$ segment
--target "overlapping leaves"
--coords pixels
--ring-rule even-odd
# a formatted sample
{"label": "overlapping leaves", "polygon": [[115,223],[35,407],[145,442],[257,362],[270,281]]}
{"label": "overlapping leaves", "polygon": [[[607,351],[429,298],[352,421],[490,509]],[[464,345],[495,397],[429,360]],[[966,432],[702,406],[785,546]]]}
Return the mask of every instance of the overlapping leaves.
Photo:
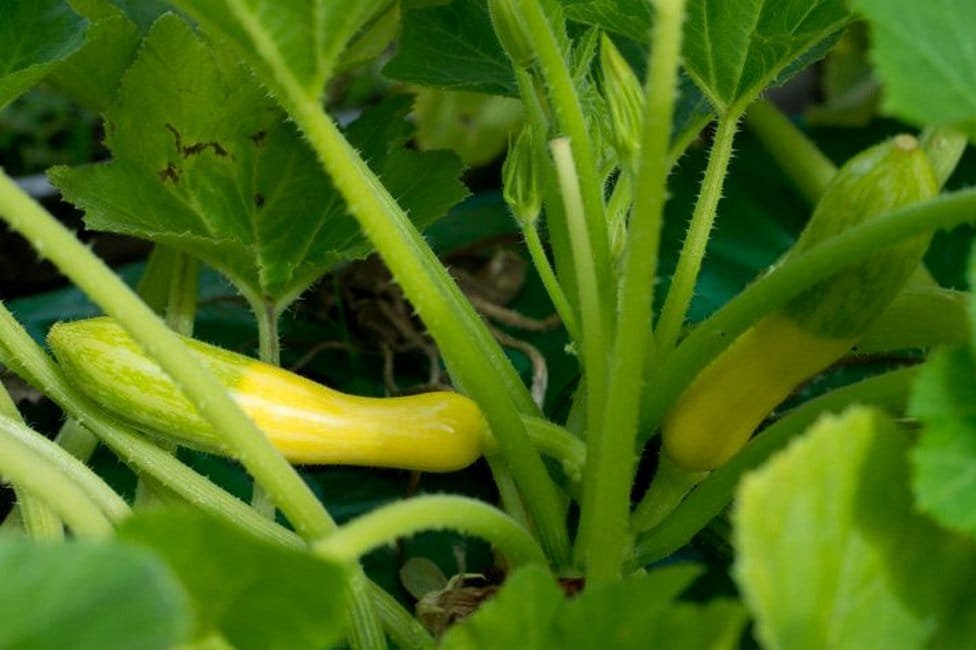
{"label": "overlapping leaves", "polygon": [[82,47],[89,22],[75,13],[61,0],[0,0],[0,109],[42,79],[66,59]]}
{"label": "overlapping leaves", "polygon": [[[950,534],[915,512],[909,488],[908,436],[878,412],[862,408],[820,421],[798,441],[744,481],[740,488],[735,518],[736,578],[758,622],[758,635],[767,647],[798,648],[853,647],[929,647],[964,648],[970,645],[976,622],[968,614],[976,605],[970,585],[976,577],[976,549],[969,541]],[[932,558],[938,558],[939,571],[932,571]]]}
{"label": "overlapping leaves", "polygon": [[[245,67],[216,47],[201,41],[180,18],[167,14],[151,28],[138,57],[123,79],[117,101],[106,113],[106,142],[114,157],[109,163],[52,171],[51,178],[69,200],[85,210],[89,227],[139,236],[192,253],[223,272],[253,304],[267,304],[279,311],[335,263],[366,253],[368,244],[309,147]],[[446,153],[419,154],[401,149],[410,132],[402,119],[407,107],[401,102],[383,108],[374,117],[364,116],[356,132],[365,135],[356,143],[420,227],[443,213],[466,193],[457,180],[461,163]],[[375,133],[391,134],[393,128],[398,137],[378,138]]]}

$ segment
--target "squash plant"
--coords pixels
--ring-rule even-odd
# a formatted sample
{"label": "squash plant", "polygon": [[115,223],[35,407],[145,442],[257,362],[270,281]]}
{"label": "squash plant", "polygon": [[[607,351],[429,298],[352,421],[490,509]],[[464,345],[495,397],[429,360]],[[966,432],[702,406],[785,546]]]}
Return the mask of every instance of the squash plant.
{"label": "squash plant", "polygon": [[[968,187],[944,191],[976,129],[976,71],[967,40],[976,12],[967,0],[919,3],[908,0],[451,0],[174,0],[170,3],[96,0],[0,0],[0,107],[44,80],[102,116],[109,160],[47,172],[64,199],[84,211],[86,227],[144,238],[156,246],[134,291],[7,175],[0,175],[0,217],[110,317],[51,328],[50,357],[6,307],[0,306],[0,362],[61,408],[68,419],[53,442],[28,426],[7,394],[0,391],[0,473],[18,495],[0,544],[1,643],[39,647],[247,648],[418,647],[738,647],[755,641],[764,647],[966,647],[975,631],[976,493],[972,400],[972,298],[939,285],[921,260],[935,232],[976,221],[976,193]],[[564,327],[571,391],[564,403],[532,390],[422,233],[468,194],[454,153],[414,149],[409,97],[393,93],[341,127],[334,113],[336,79],[382,59],[384,76],[435,93],[448,89],[510,97],[524,116],[503,164],[501,189],[543,287]],[[324,273],[377,251],[433,339],[457,393],[373,400],[344,396],[280,369],[279,319]],[[841,65],[850,34],[867,24],[872,41],[873,76],[884,84],[883,110],[901,121],[896,135],[872,136],[839,167],[762,95],[827,56],[826,66]],[[767,149],[758,177],[786,176],[799,190],[788,207],[803,233],[714,309],[704,309],[710,244],[745,250],[754,234],[723,236],[723,192],[735,193],[735,143],[748,136]],[[498,503],[448,493],[397,500],[340,525],[291,462],[346,463],[436,471],[457,470],[483,454],[497,490]],[[363,567],[371,550],[423,531],[440,528],[484,539],[497,553],[504,584],[459,572],[448,582],[413,561],[402,579],[420,600],[417,618]],[[188,339],[194,327],[200,263],[222,273],[250,306],[259,338],[259,362]],[[879,354],[944,346],[919,370],[924,354],[818,394],[795,390],[832,367]],[[234,458],[254,484],[250,504],[183,462],[180,444]],[[140,479],[136,499],[126,499],[86,462],[99,444],[129,465]],[[708,157],[697,189],[680,176],[704,146]],[[726,568],[735,584],[709,590]],[[444,119],[418,108],[415,119]]]}

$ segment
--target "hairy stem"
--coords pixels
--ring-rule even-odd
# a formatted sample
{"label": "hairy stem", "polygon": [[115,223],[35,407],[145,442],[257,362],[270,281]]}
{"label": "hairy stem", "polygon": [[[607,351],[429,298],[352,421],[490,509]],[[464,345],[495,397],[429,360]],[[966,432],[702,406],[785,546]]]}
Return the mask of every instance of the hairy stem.
{"label": "hairy stem", "polygon": [[80,537],[95,538],[104,538],[112,535],[113,525],[95,502],[69,477],[63,474],[59,468],[25,444],[19,435],[11,433],[11,429],[24,426],[11,419],[0,416],[0,475],[10,482],[23,488],[50,508]]}
{"label": "hairy stem", "polygon": [[569,544],[557,490],[529,439],[519,415],[539,412],[531,396],[492,336],[441,264],[392,197],[315,102],[301,101],[296,88],[295,102],[289,111],[304,132],[355,216],[394,274],[441,349],[452,376],[462,391],[473,397],[483,409],[508,467],[521,491],[543,544],[552,559],[559,564],[568,557]]}
{"label": "hairy stem", "polygon": [[636,459],[635,442],[637,434],[641,376],[646,352],[653,342],[652,327],[653,279],[655,275],[670,164],[668,151],[680,58],[684,0],[657,0],[646,89],[645,117],[635,185],[642,190],[636,195],[628,232],[621,284],[621,304],[614,343],[609,387],[603,410],[597,414],[601,422],[598,450],[593,454],[589,445],[580,524],[587,580],[604,581],[618,578],[626,550],[630,491]]}
{"label": "hairy stem", "polygon": [[317,553],[346,562],[353,562],[375,548],[394,542],[397,538],[411,535],[427,529],[452,529],[462,533],[480,537],[488,541],[506,556],[513,567],[529,563],[546,564],[546,557],[531,535],[503,512],[481,501],[465,497],[449,495],[429,495],[396,502],[373,511],[344,525],[332,535],[316,543],[313,547]]}
{"label": "hairy stem", "polygon": [[732,153],[732,147],[737,127],[738,114],[725,114],[719,119],[704,178],[687,233],[656,330],[656,345],[662,355],[668,355],[673,348],[684,324],[688,308],[693,297],[696,283],[713,224]]}
{"label": "hairy stem", "polygon": [[526,246],[538,274],[556,310],[572,341],[580,343],[580,331],[575,314],[566,295],[563,291],[550,264],[535,224],[526,224],[523,229]]}
{"label": "hairy stem", "polygon": [[[263,362],[276,366],[280,366],[280,341],[278,333],[278,315],[273,305],[268,300],[251,305],[257,322],[259,338],[259,359]],[[252,488],[251,504],[254,509],[270,520],[274,520],[276,515],[276,508],[272,497],[259,483],[255,481]]]}
{"label": "hairy stem", "polygon": [[[4,521],[4,525],[15,518],[20,518],[28,535],[33,539],[56,541],[63,539],[64,535],[63,523],[58,515],[41,500],[37,499],[27,491],[17,485],[13,485],[16,501]],[[17,422],[24,424],[22,417],[5,387],[0,382],[0,416],[4,416]]]}

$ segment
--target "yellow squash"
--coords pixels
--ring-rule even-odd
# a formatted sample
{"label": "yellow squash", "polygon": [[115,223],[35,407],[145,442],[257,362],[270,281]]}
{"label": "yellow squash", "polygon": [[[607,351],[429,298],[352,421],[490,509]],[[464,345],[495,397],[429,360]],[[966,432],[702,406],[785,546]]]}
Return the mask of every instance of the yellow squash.
{"label": "yellow squash", "polygon": [[[436,472],[453,471],[473,463],[484,451],[489,440],[488,427],[477,404],[462,395],[443,391],[403,397],[369,398],[344,394],[277,367],[191,339],[183,339],[200,361],[222,382],[240,406],[268,436],[285,457],[294,463],[381,466]],[[216,433],[157,364],[110,318],[96,318],[54,325],[48,334],[48,343],[70,380],[93,400],[137,428],[195,448],[228,455]]]}

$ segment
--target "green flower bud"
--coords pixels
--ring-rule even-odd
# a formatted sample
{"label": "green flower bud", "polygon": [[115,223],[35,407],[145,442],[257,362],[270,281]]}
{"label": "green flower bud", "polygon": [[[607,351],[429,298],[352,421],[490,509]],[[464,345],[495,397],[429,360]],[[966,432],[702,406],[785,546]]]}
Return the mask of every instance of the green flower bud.
{"label": "green flower bud", "polygon": [[503,183],[503,196],[518,221],[524,226],[531,226],[536,222],[541,211],[543,190],[544,161],[532,128],[526,125],[510,148],[502,169]]}
{"label": "green flower bud", "polygon": [[623,162],[633,169],[640,146],[644,107],[644,95],[640,83],[630,66],[620,53],[610,38],[603,34],[601,42],[601,64],[604,94],[610,112],[611,142]]}
{"label": "green flower bud", "polygon": [[534,61],[535,53],[515,5],[515,0],[488,0],[488,8],[495,33],[504,50],[517,68],[528,68]]}

